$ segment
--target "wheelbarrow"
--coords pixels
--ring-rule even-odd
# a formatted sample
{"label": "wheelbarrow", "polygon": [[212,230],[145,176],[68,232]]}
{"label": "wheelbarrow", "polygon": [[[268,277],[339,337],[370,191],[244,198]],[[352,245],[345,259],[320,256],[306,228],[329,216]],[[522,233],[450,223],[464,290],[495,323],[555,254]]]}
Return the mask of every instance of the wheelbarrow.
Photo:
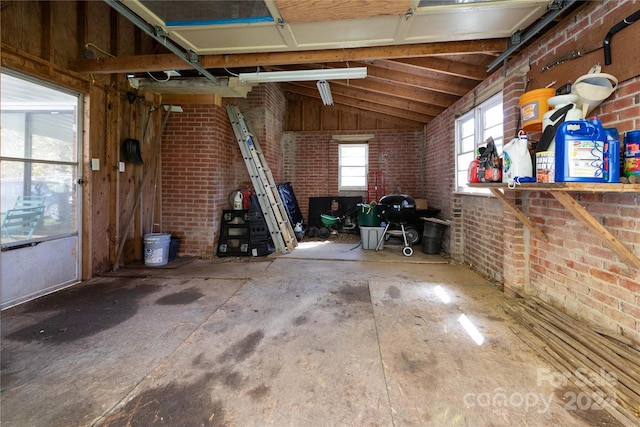
{"label": "wheelbarrow", "polygon": [[340,222],[340,218],[335,216],[325,214],[321,214],[321,221],[324,226],[319,228],[317,232],[319,237],[324,238],[328,237],[331,234],[337,234],[337,225]]}

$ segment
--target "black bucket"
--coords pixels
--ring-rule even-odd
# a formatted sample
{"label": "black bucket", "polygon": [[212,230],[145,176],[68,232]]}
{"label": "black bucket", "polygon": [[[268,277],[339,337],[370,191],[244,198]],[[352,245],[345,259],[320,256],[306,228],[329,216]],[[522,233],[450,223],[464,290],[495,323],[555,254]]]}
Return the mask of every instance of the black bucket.
{"label": "black bucket", "polygon": [[422,240],[422,252],[426,254],[439,254],[441,249],[442,243],[442,239],[447,226],[443,224],[435,222],[429,221],[425,221],[424,224]]}
{"label": "black bucket", "polygon": [[179,248],[180,239],[176,237],[172,236],[171,237],[169,248],[169,252],[168,259],[170,261],[174,260],[177,256]]}

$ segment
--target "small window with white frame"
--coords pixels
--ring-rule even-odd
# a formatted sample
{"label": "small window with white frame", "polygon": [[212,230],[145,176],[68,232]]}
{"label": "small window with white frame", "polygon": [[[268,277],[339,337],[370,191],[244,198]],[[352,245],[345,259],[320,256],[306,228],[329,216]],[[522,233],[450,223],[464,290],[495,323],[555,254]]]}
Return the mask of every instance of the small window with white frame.
{"label": "small window with white frame", "polygon": [[502,153],[503,141],[503,112],[502,93],[499,93],[456,119],[455,128],[456,156],[456,188],[458,192],[477,193],[488,193],[488,189],[468,187],[468,171],[470,163],[477,157],[479,148],[485,145],[488,138],[492,137],[499,153]]}
{"label": "small window with white frame", "polygon": [[362,190],[366,190],[367,186],[368,158],[368,144],[339,144],[339,191]]}

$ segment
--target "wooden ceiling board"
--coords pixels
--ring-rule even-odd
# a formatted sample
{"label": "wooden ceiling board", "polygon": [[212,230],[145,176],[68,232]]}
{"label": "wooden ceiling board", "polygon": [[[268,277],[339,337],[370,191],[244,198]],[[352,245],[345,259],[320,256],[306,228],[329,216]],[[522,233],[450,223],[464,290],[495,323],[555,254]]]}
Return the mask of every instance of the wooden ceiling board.
{"label": "wooden ceiling board", "polygon": [[402,18],[398,17],[374,17],[363,20],[351,20],[320,22],[309,22],[301,24],[289,24],[288,26],[298,49],[308,49],[344,47],[356,47],[394,44],[397,26]]}
{"label": "wooden ceiling board", "polygon": [[460,97],[432,91],[427,89],[408,86],[403,84],[389,81],[371,80],[365,79],[348,81],[348,84],[339,82],[332,82],[332,86],[339,88],[343,86],[347,86],[355,88],[359,88],[374,93],[379,93],[406,99],[418,99],[423,102],[428,103],[434,106],[446,108],[459,99]]}
{"label": "wooden ceiling board", "polygon": [[[412,111],[390,106],[386,104],[375,103],[362,99],[362,97],[356,98],[349,97],[338,94],[332,94],[335,104],[350,106],[365,111],[374,111],[382,114],[386,114],[395,117],[399,117],[404,119],[421,123],[428,123],[434,116],[419,113]],[[288,84],[283,88],[290,92],[296,93],[317,99],[317,89],[293,84]],[[327,106],[326,108],[336,108],[335,106],[331,107]]]}
{"label": "wooden ceiling board", "polygon": [[408,0],[359,0],[355,1],[333,0],[275,0],[275,5],[281,16],[287,23],[297,23],[369,18],[381,16],[396,15],[396,16],[403,15],[410,9],[412,1]]}
{"label": "wooden ceiling board", "polygon": [[418,8],[412,20],[412,27],[407,36],[407,40],[417,41],[429,41],[432,34],[446,35],[448,40],[455,36],[469,35],[477,38],[509,36],[518,30],[528,27],[547,11],[548,0],[531,0],[527,1],[515,0],[517,1],[487,2],[474,4],[462,3],[455,5],[428,7]]}
{"label": "wooden ceiling board", "polygon": [[[419,0],[264,0],[273,22],[213,21],[196,25],[169,26],[137,0],[122,0],[124,4],[150,24],[165,29],[173,42],[198,54],[200,65],[216,76],[226,78],[231,74],[258,67],[269,70],[367,66],[369,75],[364,79],[329,82],[336,107],[321,107],[318,111],[338,111],[347,114],[357,114],[396,125],[419,128],[476,87],[487,75],[487,67],[508,45],[513,33],[527,28],[544,16],[549,0],[484,1],[476,4],[465,2],[456,4],[418,7]],[[75,71],[96,74],[172,70],[191,70],[183,75],[194,76],[189,64],[165,52],[156,55],[76,60],[71,66]],[[291,94],[320,102],[315,82],[282,85],[289,99]],[[201,90],[186,84],[183,91],[192,93]],[[176,13],[177,3],[168,5]],[[231,7],[228,3],[220,2],[221,7]]]}
{"label": "wooden ceiling board", "polygon": [[[421,102],[419,98],[409,99],[394,96],[391,94],[384,94],[377,92],[369,91],[359,88],[351,86],[343,85],[339,87],[336,83],[330,81],[330,88],[336,92],[346,97],[396,108],[405,110],[409,110],[427,116],[435,117],[443,111],[445,107],[437,107],[425,102]],[[314,94],[317,90],[315,83],[309,83],[298,82],[292,83],[285,87],[293,87],[295,86],[310,89],[312,90],[306,93]]]}
{"label": "wooden ceiling board", "polygon": [[169,31],[172,38],[181,45],[187,47],[201,55],[221,53],[230,53],[284,51],[290,47],[276,25],[270,24],[256,24],[251,26],[250,32],[245,25],[228,26],[219,28],[201,27],[196,26],[173,29]]}
{"label": "wooden ceiling board", "polygon": [[[373,62],[380,65],[388,62],[401,64],[419,70],[428,70],[453,76],[480,81],[484,80],[487,76],[486,66],[482,67],[464,62],[452,61],[434,57],[425,57],[421,58],[404,58],[393,60],[377,60]],[[491,61],[486,61],[487,66]]]}

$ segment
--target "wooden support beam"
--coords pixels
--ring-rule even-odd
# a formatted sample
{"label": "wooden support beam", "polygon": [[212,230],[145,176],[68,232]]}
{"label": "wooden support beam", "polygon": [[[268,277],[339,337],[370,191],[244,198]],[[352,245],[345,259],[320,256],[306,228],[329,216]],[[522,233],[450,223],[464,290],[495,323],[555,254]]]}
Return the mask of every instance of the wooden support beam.
{"label": "wooden support beam", "polygon": [[607,246],[611,249],[627,263],[636,268],[640,269],[640,258],[637,257],[614,236],[601,224],[596,220],[570,195],[564,191],[556,191],[551,193],[557,200],[597,237]]}
{"label": "wooden support beam", "polygon": [[433,57],[422,57],[418,58],[403,58],[392,60],[378,60],[374,61],[374,65],[391,69],[397,69],[399,66],[404,72],[423,73],[427,70],[441,74],[442,73],[457,77],[479,81],[486,79],[488,75],[485,67]]}
{"label": "wooden support beam", "polygon": [[462,97],[472,90],[476,86],[475,82],[468,80],[454,83],[437,78],[434,72],[429,75],[418,75],[411,73],[407,73],[406,69],[401,70],[394,70],[368,65],[363,63],[356,66],[367,66],[367,77],[371,79],[387,81],[391,81],[421,88],[433,91]]}
{"label": "wooden support beam", "polygon": [[0,57],[2,67],[20,71],[31,76],[36,77],[49,82],[76,90],[82,93],[89,93],[89,78],[78,73],[73,72],[23,51],[2,43],[0,46]]}
{"label": "wooden support beam", "polygon": [[[444,111],[444,108],[436,107],[418,100],[415,98],[411,100],[397,97],[390,93],[384,94],[351,87],[347,85],[338,85],[334,82],[330,82],[333,96],[343,96],[347,98],[378,104],[389,107],[397,108],[401,110],[406,110],[421,114],[428,116],[435,117]],[[284,86],[285,90],[295,91],[296,87],[306,89],[305,92],[311,95],[317,94],[317,89],[315,83],[307,83],[299,82],[297,83],[291,83]]]}
{"label": "wooden support beam", "polygon": [[[484,53],[502,51],[508,46],[505,39],[440,42],[404,45],[309,51],[253,53],[205,55],[200,58],[200,64],[206,68],[222,68],[301,64],[307,63],[361,61],[365,60],[422,57],[432,55],[439,55],[469,53]],[[159,55],[145,55],[107,58],[81,59],[71,62],[70,69],[82,73],[105,74],[156,71],[160,71],[172,69],[181,70],[189,69],[190,65],[173,54],[161,54]]]}
{"label": "wooden support beam", "polygon": [[511,212],[531,231],[535,234],[536,237],[546,243],[549,241],[547,236],[514,204],[497,188],[491,188],[490,190],[495,197]]}
{"label": "wooden support beam", "polygon": [[[392,117],[396,117],[421,123],[427,123],[434,117],[411,111],[404,110],[397,108],[391,106],[373,103],[367,100],[351,98],[337,94],[333,94],[334,102],[336,106],[349,106],[358,108],[362,110],[367,110],[385,114]],[[313,88],[308,88],[301,86],[288,84],[285,90],[314,98],[319,98],[317,89]]]}
{"label": "wooden support beam", "polygon": [[[403,98],[409,100],[419,100],[424,103],[447,108],[453,103],[457,101],[460,97],[456,95],[447,94],[422,87],[410,86],[390,80],[374,79],[354,79],[349,81],[341,80],[335,80],[331,81],[331,86],[347,87],[388,95],[398,98]],[[314,66],[308,66],[286,67],[279,66],[277,67],[266,67],[270,71],[283,71],[295,69],[310,69]],[[369,64],[361,64],[366,67]]]}
{"label": "wooden support beam", "polygon": [[[422,131],[424,127],[424,123],[399,117],[389,116],[390,115],[368,110],[364,110],[360,108],[343,105],[340,104],[338,114],[342,112],[365,117],[392,124],[404,129],[413,129],[418,131]],[[287,96],[288,99],[297,102],[309,102],[310,98],[309,95],[305,95],[289,92]],[[321,104],[316,91],[313,101],[316,101],[320,107]],[[304,127],[295,129],[298,130],[305,130]]]}

